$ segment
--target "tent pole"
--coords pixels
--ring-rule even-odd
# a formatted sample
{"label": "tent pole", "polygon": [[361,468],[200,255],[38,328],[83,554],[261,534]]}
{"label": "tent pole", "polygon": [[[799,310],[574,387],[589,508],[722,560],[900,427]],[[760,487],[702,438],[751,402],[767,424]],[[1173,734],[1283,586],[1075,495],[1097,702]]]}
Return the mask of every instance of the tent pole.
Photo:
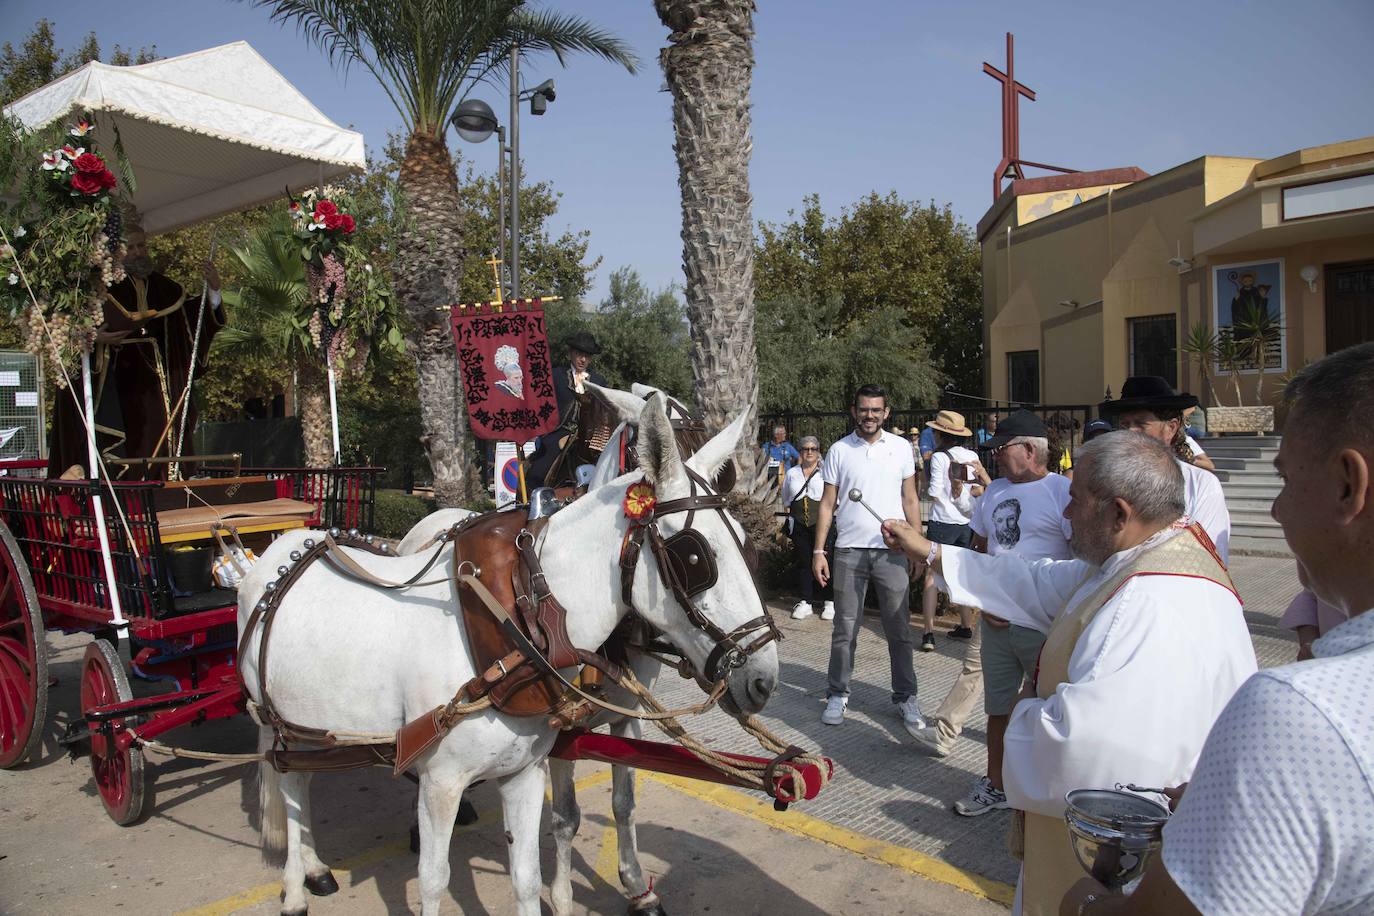
{"label": "tent pole", "polygon": [[327,371],[331,417],[333,453],[335,466],[341,465],[339,430],[336,391],[336,376],[331,360],[327,365]]}
{"label": "tent pole", "polygon": [[82,352],[83,395],[86,418],[87,449],[90,472],[89,478],[97,484],[92,499],[98,538],[101,548],[104,572],[111,603],[112,615],[111,624],[116,630],[120,642],[128,639],[127,620],[123,615],[113,564],[109,539],[104,516],[95,428],[96,422],[92,393],[90,352]]}

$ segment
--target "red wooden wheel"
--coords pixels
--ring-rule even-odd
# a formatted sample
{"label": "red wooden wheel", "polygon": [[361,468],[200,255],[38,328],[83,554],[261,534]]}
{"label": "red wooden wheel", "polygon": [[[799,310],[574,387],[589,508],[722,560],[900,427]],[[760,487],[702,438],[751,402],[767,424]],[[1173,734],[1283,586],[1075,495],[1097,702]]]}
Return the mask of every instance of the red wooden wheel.
{"label": "red wooden wheel", "polygon": [[42,737],[47,707],[47,664],[42,615],[27,567],[10,530],[0,521],[0,768],[17,767],[37,749]]}
{"label": "red wooden wheel", "polygon": [[[144,764],[142,752],[133,746],[121,751],[105,730],[95,727],[91,730],[91,759],[94,782],[108,815],[118,824],[127,825],[136,821],[141,813],[144,799]],[[111,643],[103,639],[96,639],[88,646],[83,660],[81,683],[81,702],[83,715],[92,708],[130,701],[132,694],[117,651]],[[116,719],[109,723],[117,733],[124,720]]]}

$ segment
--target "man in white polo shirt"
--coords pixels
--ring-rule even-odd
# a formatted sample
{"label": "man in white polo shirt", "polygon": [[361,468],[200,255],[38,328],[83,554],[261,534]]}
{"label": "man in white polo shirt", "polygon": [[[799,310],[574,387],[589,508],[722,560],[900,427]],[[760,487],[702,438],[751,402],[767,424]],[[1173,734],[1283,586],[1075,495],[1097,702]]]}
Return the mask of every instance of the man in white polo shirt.
{"label": "man in white polo shirt", "polygon": [[1187,446],[1183,423],[1183,411],[1198,404],[1197,396],[1177,393],[1164,378],[1155,376],[1134,376],[1124,381],[1121,399],[1101,403],[1099,410],[1103,417],[1114,421],[1118,429],[1137,431],[1157,440],[1174,451],[1185,479],[1185,514],[1207,532],[1224,564],[1229,562],[1230,519],[1223,491],[1217,476],[1193,463],[1191,449]]}
{"label": "man in white polo shirt", "polygon": [[909,564],[903,552],[885,547],[879,519],[849,497],[851,489],[861,491],[864,502],[882,517],[902,517],[915,526],[921,524],[912,448],[907,441],[882,429],[889,415],[884,388],[867,384],[856,391],[851,410],[856,429],[829,447],[823,465],[824,492],[819,510],[815,544],[824,545],[832,524],[838,526],[833,572],[822,548],[813,552],[813,574],[822,585],[834,578],[835,615],[828,672],[827,704],[821,718],[823,723],[836,726],[843,722],[863,606],[870,583],[876,589],[884,632],[888,643],[891,669],[892,696],[909,728],[925,727],[916,698],[917,686],[908,606]]}

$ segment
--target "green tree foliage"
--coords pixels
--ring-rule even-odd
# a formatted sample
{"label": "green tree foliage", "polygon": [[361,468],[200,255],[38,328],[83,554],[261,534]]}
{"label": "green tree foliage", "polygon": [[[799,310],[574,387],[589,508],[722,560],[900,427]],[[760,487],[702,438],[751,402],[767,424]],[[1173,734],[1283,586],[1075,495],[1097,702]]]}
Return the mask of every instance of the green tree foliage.
{"label": "green tree foliage", "polygon": [[633,269],[622,267],[611,274],[608,295],[594,311],[585,311],[574,302],[549,309],[550,340],[556,363],[562,363],[567,351],[567,342],[577,331],[586,330],[595,336],[602,350],[593,364],[611,386],[627,390],[636,382],[659,388],[686,402],[691,401],[692,375],[690,356],[690,339],[685,310],[673,286],[651,293]]}
{"label": "green tree foliage", "polygon": [[[756,244],[755,277],[757,302],[774,304],[774,309],[815,312],[810,324],[839,341],[871,339],[886,353],[898,347],[905,352],[910,369],[922,378],[914,396],[926,403],[934,403],[935,389],[928,386],[940,376],[954,390],[976,394],[981,390],[982,325],[980,253],[972,231],[955,217],[950,208],[904,201],[894,191],[884,196],[873,193],[828,219],[816,194],[804,198],[802,211],[780,224],[761,223]],[[791,405],[769,399],[797,389],[774,385],[770,392],[766,377],[787,377],[774,368],[764,368],[760,403],[774,409]],[[762,328],[759,332],[759,354],[766,365],[776,358]],[[855,353],[855,357],[895,369],[884,356]],[[882,382],[896,389],[900,382],[889,376]],[[798,341],[805,346],[819,346],[819,339]],[[894,345],[888,331],[902,342]]]}

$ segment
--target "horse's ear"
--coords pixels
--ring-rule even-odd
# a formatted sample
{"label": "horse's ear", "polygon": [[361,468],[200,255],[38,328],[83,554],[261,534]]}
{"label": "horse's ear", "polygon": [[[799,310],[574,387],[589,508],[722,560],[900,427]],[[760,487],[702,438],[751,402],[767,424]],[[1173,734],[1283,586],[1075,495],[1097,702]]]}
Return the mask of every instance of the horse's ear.
{"label": "horse's ear", "polygon": [[590,392],[607,406],[616,415],[618,420],[630,424],[637,424],[640,416],[645,407],[645,398],[625,391],[603,387],[585,380],[584,384]]}
{"label": "horse's ear", "polygon": [[661,393],[659,389],[636,382],[631,385],[631,393],[645,400],[646,400],[656,393]]}
{"label": "horse's ear", "polygon": [[749,413],[745,410],[726,427],[714,436],[693,454],[686,462],[689,467],[707,480],[714,480],[718,472],[725,462],[731,458],[741,438]]}
{"label": "horse's ear", "polygon": [[639,437],[637,447],[638,459],[646,481],[658,487],[668,487],[679,481],[685,483],[686,474],[670,423],[666,415],[665,396],[661,393],[655,393],[647,402],[638,419]]}

